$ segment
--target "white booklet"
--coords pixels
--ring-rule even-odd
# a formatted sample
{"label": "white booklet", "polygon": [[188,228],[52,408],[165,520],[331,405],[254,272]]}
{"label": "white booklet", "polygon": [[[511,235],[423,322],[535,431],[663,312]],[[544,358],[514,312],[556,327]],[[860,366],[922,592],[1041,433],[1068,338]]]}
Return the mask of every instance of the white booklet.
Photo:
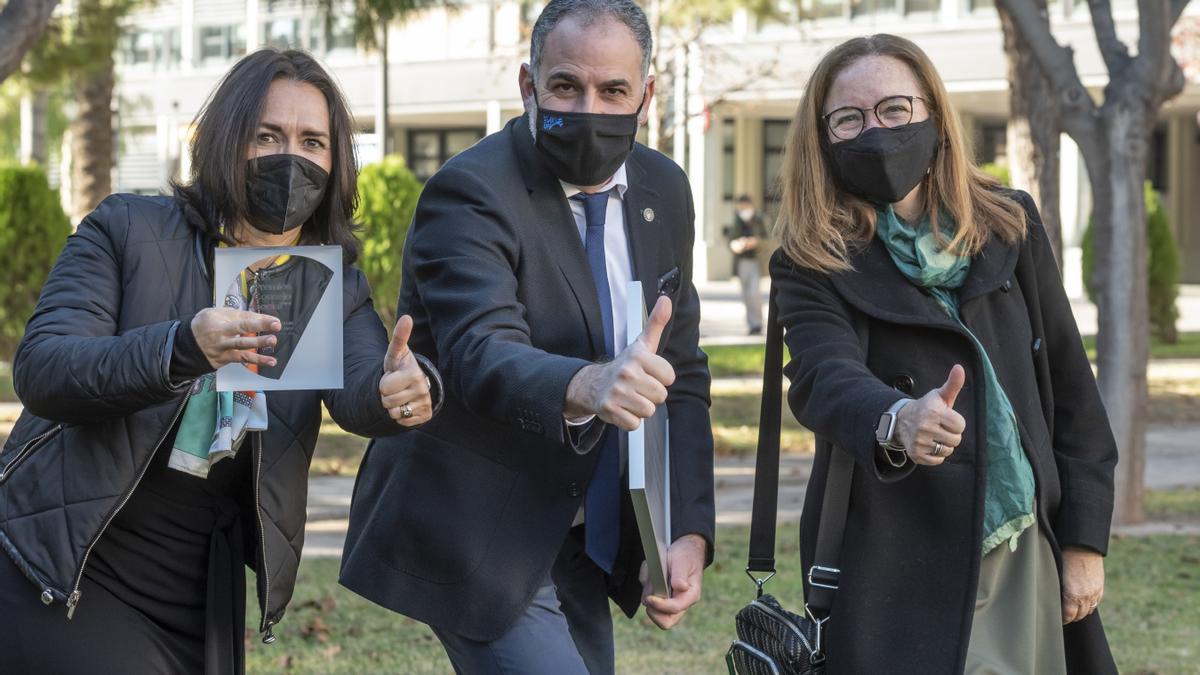
{"label": "white booklet", "polygon": [[292,247],[237,247],[216,249],[214,263],[214,306],[252,311],[277,317],[282,325],[275,347],[258,350],[277,359],[272,367],[227,364],[217,371],[216,390],[221,391],[317,390],[343,388],[343,367],[342,250],[340,246],[296,246]]}
{"label": "white booklet", "polygon": [[[670,542],[670,480],[669,425],[667,405],[658,405],[655,415],[645,420],[636,430],[624,434],[627,447],[629,487],[653,593],[665,597],[671,597],[667,566],[667,552]],[[640,336],[647,319],[641,281],[633,281],[627,286],[626,301],[627,340],[630,345]]]}

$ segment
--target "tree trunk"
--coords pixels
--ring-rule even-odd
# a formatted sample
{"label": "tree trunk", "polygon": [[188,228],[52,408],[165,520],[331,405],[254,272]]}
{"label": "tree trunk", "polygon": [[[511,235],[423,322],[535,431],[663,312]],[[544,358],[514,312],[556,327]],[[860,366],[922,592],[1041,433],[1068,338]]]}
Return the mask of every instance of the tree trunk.
{"label": "tree trunk", "polygon": [[0,82],[4,81],[9,75],[18,70],[27,51],[37,44],[59,0],[17,0],[8,2],[0,10],[0,35],[5,36],[0,41]]}
{"label": "tree trunk", "polygon": [[375,124],[381,158],[385,157],[391,152],[389,128],[389,64],[388,60],[389,28],[387,21],[381,21],[381,35],[379,41],[380,63],[379,78],[379,100],[377,106]]}
{"label": "tree trunk", "polygon": [[1104,167],[1095,167],[1089,161],[1089,177],[1094,199],[1095,284],[1097,292],[1098,320],[1097,352],[1098,384],[1121,455],[1117,466],[1114,520],[1120,523],[1135,523],[1144,521],[1145,428],[1148,405],[1147,366],[1149,354],[1148,272],[1146,218],[1143,190],[1150,136],[1155,116],[1136,97],[1135,84],[1127,82],[1109,86],[1102,114]]}
{"label": "tree trunk", "polygon": [[[1009,13],[1002,4],[997,7],[1004,36],[1004,48],[1007,59],[1010,89],[1007,146],[1012,186],[1029,191],[1037,204],[1060,270],[1063,264],[1063,248],[1059,198],[1060,158],[1059,154],[1061,126],[1056,94],[1050,82],[1045,76],[1032,51],[1021,37]],[[1046,0],[1033,0],[1042,11],[1046,11]]]}
{"label": "tree trunk", "polygon": [[73,83],[76,114],[71,122],[72,186],[71,213],[72,221],[77,223],[112,192],[111,175],[114,158],[114,137],[112,107],[112,97],[114,85],[113,59],[110,52],[103,63],[76,76]]}

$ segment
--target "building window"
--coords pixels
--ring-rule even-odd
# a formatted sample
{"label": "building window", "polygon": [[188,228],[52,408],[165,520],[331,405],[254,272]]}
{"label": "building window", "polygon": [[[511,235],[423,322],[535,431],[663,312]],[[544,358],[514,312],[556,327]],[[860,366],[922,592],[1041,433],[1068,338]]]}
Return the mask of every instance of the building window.
{"label": "building window", "polygon": [[940,11],[941,4],[941,0],[904,0],[904,14],[925,13],[931,13]]}
{"label": "building window", "polygon": [[484,136],[484,128],[463,128],[459,129],[432,129],[410,130],[408,134],[408,165],[418,179],[423,182],[429,179],[450,158],[474,144]]}
{"label": "building window", "polygon": [[263,23],[262,42],[264,46],[279,49],[303,49],[300,39],[299,20],[294,18],[273,19]]}
{"label": "building window", "polygon": [[174,68],[180,63],[180,49],[179,32],[177,28],[155,31],[140,31],[123,35],[119,44],[119,56],[122,64],[128,66],[143,66],[158,69]]}
{"label": "building window", "polygon": [[976,151],[976,160],[978,164],[998,163],[1007,164],[1007,122],[1002,120],[994,121],[980,121],[979,126],[979,141]]}
{"label": "building window", "polygon": [[735,145],[736,133],[736,119],[723,119],[722,124],[722,184],[723,200],[730,201],[735,199],[736,173],[736,149]]}
{"label": "building window", "polygon": [[199,56],[201,63],[208,63],[220,61],[226,61],[243,56],[246,51],[246,43],[242,24],[220,26],[206,26],[199,28]]}
{"label": "building window", "polygon": [[327,53],[337,50],[355,50],[356,42],[354,31],[354,17],[349,14],[337,14],[327,21],[322,19],[313,19],[310,23],[310,32],[309,49]]}
{"label": "building window", "polygon": [[867,16],[879,14],[893,14],[897,13],[898,0],[850,0],[851,17]]}
{"label": "building window", "polygon": [[783,161],[784,151],[790,120],[782,119],[769,119],[763,121],[763,162],[762,166],[763,186],[763,203],[762,210],[768,222],[772,222],[778,213],[781,196],[779,192],[779,182]]}

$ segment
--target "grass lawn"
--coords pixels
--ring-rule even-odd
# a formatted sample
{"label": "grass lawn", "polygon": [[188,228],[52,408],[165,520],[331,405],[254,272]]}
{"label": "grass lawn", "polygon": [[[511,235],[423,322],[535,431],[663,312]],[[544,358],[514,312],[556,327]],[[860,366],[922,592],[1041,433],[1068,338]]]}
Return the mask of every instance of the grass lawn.
{"label": "grass lawn", "polygon": [[1145,500],[1146,519],[1153,520],[1184,521],[1195,521],[1200,520],[1200,488],[1179,488],[1168,490],[1147,490]]}
{"label": "grass lawn", "polygon": [[11,364],[6,362],[0,361],[0,402],[18,402],[13,386],[11,370]]}
{"label": "grass lawn", "polygon": [[[249,673],[295,672],[300,673],[450,673],[443,651],[426,627],[370,604],[336,585],[337,560],[315,560],[302,563],[295,597],[285,621],[277,629],[278,643],[265,647],[254,636],[247,640]],[[1107,564],[1108,584],[1103,612],[1110,640],[1122,673],[1195,673],[1200,659],[1200,537],[1160,536],[1144,538],[1116,538]],[[753,595],[753,587],[742,571],[749,529],[738,527],[719,530],[717,562],[706,574],[703,603],[678,627],[667,634],[654,627],[640,614],[632,621],[616,616],[617,673],[724,673],[723,655],[733,634],[732,617]],[[797,542],[793,527],[783,527],[778,536],[781,574],[767,586],[789,606],[798,606],[801,591]],[[249,624],[257,623],[257,609],[251,596]]]}

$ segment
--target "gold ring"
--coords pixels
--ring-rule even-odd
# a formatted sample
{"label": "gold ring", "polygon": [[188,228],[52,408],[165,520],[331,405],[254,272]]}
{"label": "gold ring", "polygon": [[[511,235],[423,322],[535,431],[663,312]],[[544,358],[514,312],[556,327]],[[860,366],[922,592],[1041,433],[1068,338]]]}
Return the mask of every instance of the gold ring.
{"label": "gold ring", "polygon": [[404,403],[400,408],[401,417],[405,419],[409,419],[414,415],[413,411],[408,403]]}
{"label": "gold ring", "polygon": [[941,443],[935,441],[933,449],[931,453],[932,456],[937,457],[941,456],[943,448]]}

